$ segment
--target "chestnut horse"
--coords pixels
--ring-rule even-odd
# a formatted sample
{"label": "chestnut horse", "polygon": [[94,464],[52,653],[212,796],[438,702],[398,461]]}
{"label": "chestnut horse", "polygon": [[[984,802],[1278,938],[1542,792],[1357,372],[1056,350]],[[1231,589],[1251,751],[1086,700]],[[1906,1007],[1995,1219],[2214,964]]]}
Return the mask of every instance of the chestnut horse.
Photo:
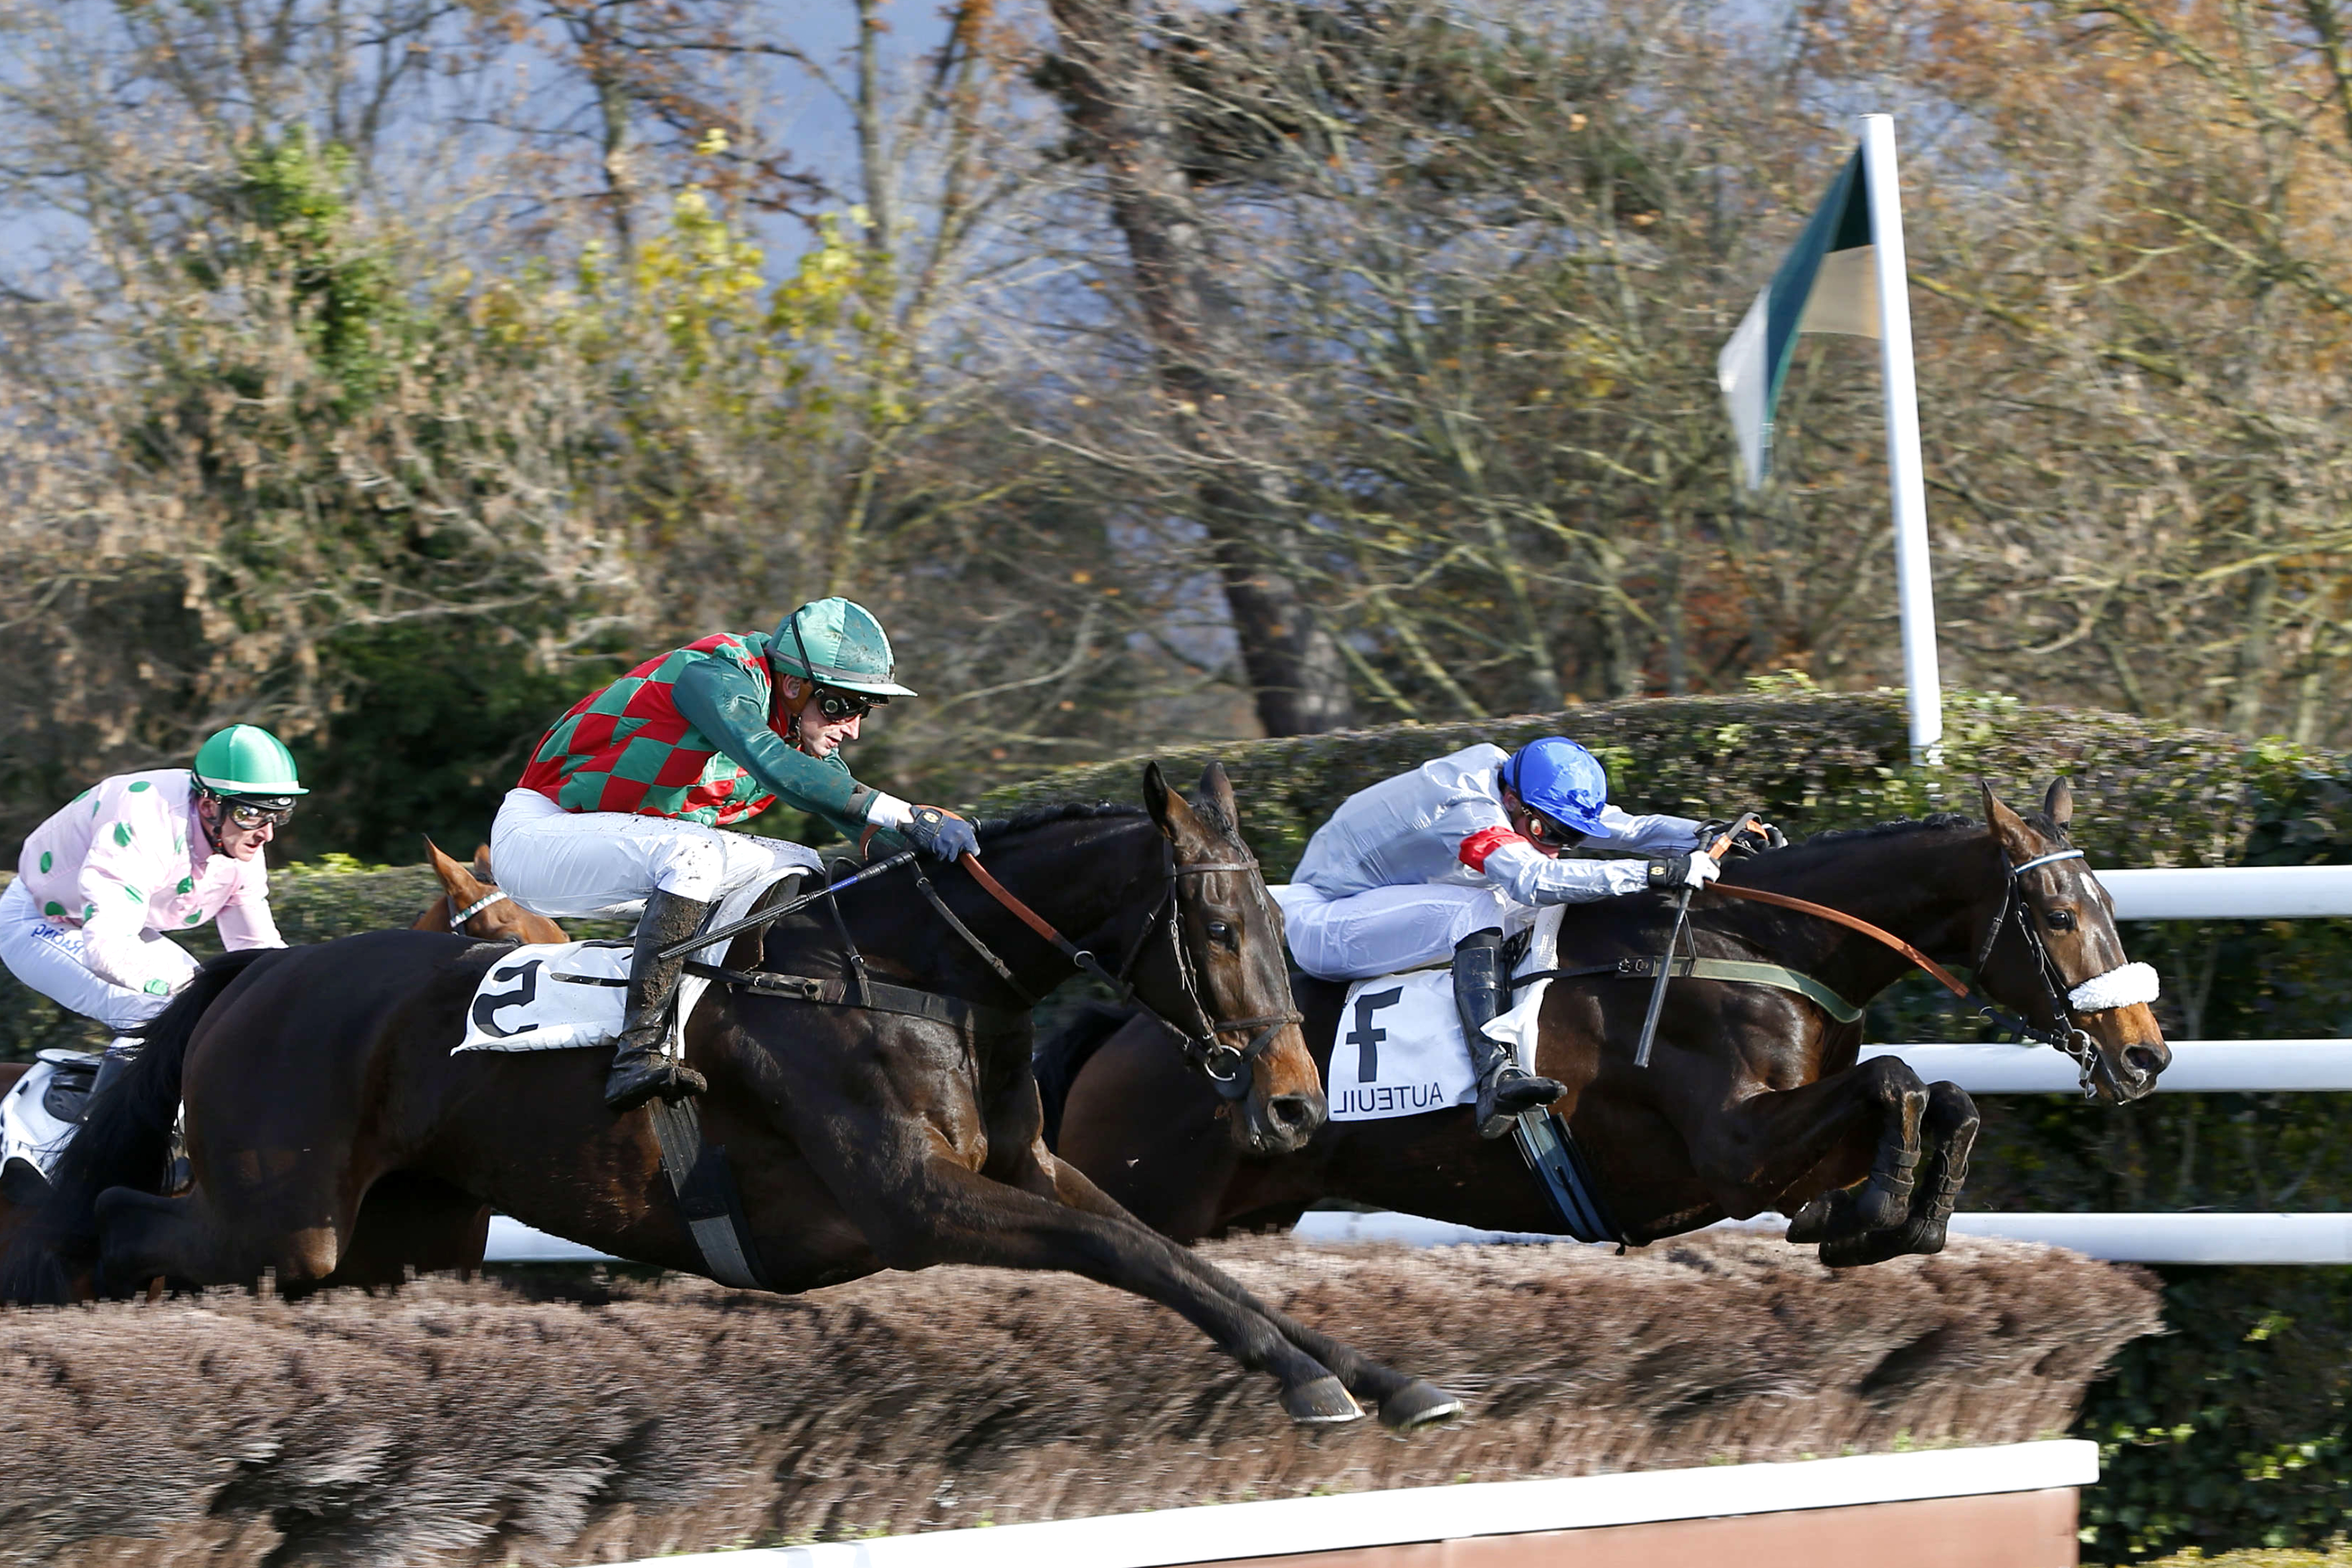
{"label": "chestnut horse", "polygon": [[[922,878],[920,864],[887,870],[733,944],[688,1032],[687,1056],[712,1085],[697,1102],[705,1145],[723,1148],[748,1274],[768,1289],[799,1291],[892,1268],[953,1263],[1074,1271],[1173,1307],[1244,1364],[1275,1376],[1289,1414],[1309,1423],[1357,1418],[1359,1394],[1401,1428],[1454,1414],[1460,1403],[1261,1304],[1231,1278],[1135,1221],[1044,1145],[1026,1002],[1068,977],[1073,961],[959,868]],[[249,1282],[271,1269],[282,1288],[332,1279],[364,1195],[390,1176],[435,1185],[470,1216],[485,1203],[542,1229],[634,1260],[698,1273],[712,1271],[663,1168],[654,1107],[615,1116],[601,1103],[607,1053],[593,1049],[451,1055],[477,987],[499,951],[449,936],[402,931],[214,962],[152,1032],[148,1049],[68,1151],[37,1247],[20,1237],[0,1283],[10,1295],[54,1296],[74,1256],[94,1256],[100,1283],[118,1291],[160,1275],[181,1285]],[[1323,1096],[1289,996],[1277,914],[1237,829],[1232,789],[1213,765],[1189,803],[1151,766],[1144,775],[1146,811],[1109,806],[1053,808],[979,830],[989,870],[1085,952],[1116,958],[1140,1004],[1187,1026],[1194,1060],[1227,1080],[1226,1138],[1265,1153],[1297,1147],[1322,1122]],[[144,1178],[183,1092],[194,1182],[185,1196],[158,1196]],[[849,999],[876,983],[872,1008]]]}
{"label": "chestnut horse", "polygon": [[489,861],[488,845],[478,845],[470,867],[447,856],[427,836],[425,839],[429,863],[444,887],[444,895],[429,903],[412,924],[413,930],[456,931],[481,940],[538,944],[564,943],[572,939],[556,921],[521,908],[498,888]]}
{"label": "chestnut horse", "polygon": [[[1953,1083],[1927,1084],[1896,1058],[1856,1061],[1863,1031],[1798,994],[1755,984],[1678,977],[1671,983],[1651,1066],[1633,1062],[1652,982],[1591,977],[1554,980],[1539,1012],[1537,1069],[1568,1086],[1557,1107],[1593,1171],[1620,1239],[1634,1245],[1773,1209],[1794,1215],[1790,1240],[1819,1243],[1823,1262],[1843,1267],[1940,1250],[1979,1122],[1971,1100]],[[1038,1063],[1059,1153],[1138,1216],[1180,1241],[1295,1221],[1312,1202],[1333,1197],[1486,1228],[1557,1234],[1562,1222],[1512,1142],[1479,1139],[1468,1108],[1327,1126],[1299,1154],[1248,1159],[1211,1132],[1212,1102],[1167,1068],[1150,1020],[1103,1012],[1047,1042]],[[1726,865],[1722,881],[1802,897],[1877,924],[1948,965],[1981,964],[1977,985],[2042,1028],[2065,1033],[2098,1097],[2122,1102],[2147,1093],[2170,1057],[2147,1005],[2071,1014],[2068,993],[2126,963],[2108,897],[2079,857],[2027,865],[2065,851],[2072,795],[2062,780],[2030,821],[1983,792],[1987,826],[1957,816],[1826,835]],[[1910,960],[1842,924],[1708,890],[1693,900],[1685,954],[1771,963],[1801,972],[1858,1006],[1911,971]],[[1673,917],[1664,900],[1637,898],[1567,906],[1558,945],[1563,966],[1658,956]],[[1296,979],[1318,1063],[1328,1066],[1346,986]]]}

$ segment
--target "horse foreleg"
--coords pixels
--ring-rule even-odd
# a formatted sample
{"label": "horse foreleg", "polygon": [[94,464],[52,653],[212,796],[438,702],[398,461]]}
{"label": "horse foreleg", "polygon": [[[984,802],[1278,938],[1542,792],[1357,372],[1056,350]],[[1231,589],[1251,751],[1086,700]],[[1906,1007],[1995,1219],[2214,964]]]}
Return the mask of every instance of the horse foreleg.
{"label": "horse foreleg", "polygon": [[[1843,1191],[1824,1195],[1832,1203],[1827,1232],[1822,1237],[1823,1261],[1834,1267],[1864,1266],[1907,1254],[1931,1255],[1944,1249],[1948,1223],[1964,1183],[1979,1120],[1972,1100],[1955,1084],[1941,1081],[1928,1088],[1928,1104],[1921,1123],[1920,1139],[1927,1154],[1919,1173],[1917,1194],[1910,1214],[1891,1227],[1872,1229],[1841,1223],[1836,1201],[1847,1197]],[[1791,1240],[1810,1239],[1791,1225]]]}
{"label": "horse foreleg", "polygon": [[[100,1240],[100,1289],[104,1291],[135,1289],[160,1276],[179,1285],[251,1284],[272,1273],[281,1289],[310,1285],[333,1273],[352,1225],[352,1206],[330,1199],[302,1202],[299,1213],[280,1212],[280,1205],[238,1204],[233,1219],[201,1181],[182,1195],[163,1196],[120,1186],[100,1194],[95,1204]],[[313,1192],[332,1187],[322,1176]]]}
{"label": "horse foreleg", "polygon": [[[1897,1058],[1874,1058],[1849,1070],[1797,1089],[1752,1095],[1712,1120],[1689,1140],[1694,1166],[1717,1205],[1733,1217],[1747,1217],[1784,1201],[1812,1180],[1841,1188],[1866,1174],[1866,1183],[1850,1200],[1853,1224],[1864,1229],[1881,1229],[1902,1220],[1910,1211],[1919,1153],[1919,1128],[1929,1093],[1915,1073]],[[1800,1215],[1811,1232],[1821,1218],[1810,1204]],[[1819,1239],[1792,1226],[1791,1240]]]}

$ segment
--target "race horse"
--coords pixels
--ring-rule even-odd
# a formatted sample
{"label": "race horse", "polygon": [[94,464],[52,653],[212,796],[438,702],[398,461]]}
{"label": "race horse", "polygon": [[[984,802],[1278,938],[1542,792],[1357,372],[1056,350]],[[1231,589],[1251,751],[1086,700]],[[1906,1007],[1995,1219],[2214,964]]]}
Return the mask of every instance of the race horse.
{"label": "race horse", "polygon": [[[1927,1084],[1897,1058],[1856,1062],[1863,1031],[1801,994],[1765,985],[1677,976],[1669,984],[1651,1064],[1633,1061],[1652,981],[1591,974],[1554,980],[1538,1015],[1538,1071],[1568,1086],[1558,1104],[1623,1242],[1635,1245],[1773,1209],[1792,1215],[1790,1240],[1819,1243],[1824,1263],[1845,1267],[1940,1250],[1979,1124],[1973,1102],[1956,1084]],[[1145,1222],[1180,1241],[1292,1223],[1315,1201],[1339,1199],[1496,1230],[1559,1233],[1560,1215],[1511,1141],[1481,1140],[1466,1107],[1390,1119],[1329,1122],[1299,1153],[1256,1159],[1210,1134],[1211,1101],[1168,1068],[1151,1021],[1106,1007],[1047,1041],[1038,1063],[1057,1152]],[[1950,965],[1975,965],[1975,986],[2074,1051],[2089,1090],[2109,1102],[2144,1096],[2170,1059],[2156,1019],[2145,1003],[2075,1013],[2076,988],[2126,963],[2108,896],[2066,842],[2072,792],[2061,780],[2029,821],[1983,789],[1984,824],[1956,816],[1833,833],[1726,864],[1721,882],[1799,898],[1861,918]],[[1683,954],[1770,963],[1802,973],[1858,1008],[1913,968],[1913,960],[1843,923],[1710,889],[1693,900]],[[1565,906],[1559,963],[1581,967],[1659,957],[1667,946],[1672,907],[1657,898]],[[1294,976],[1319,1065],[1329,1064],[1346,986]]]}
{"label": "race horse", "polygon": [[[955,1263],[1072,1271],[1173,1307],[1244,1365],[1272,1374],[1295,1420],[1354,1420],[1360,1396],[1400,1429],[1455,1414],[1459,1402],[1264,1305],[1223,1272],[1135,1221],[1045,1146],[1026,1004],[1069,976],[1076,952],[1159,1016],[1181,1024],[1195,1068],[1220,1079],[1217,1111],[1234,1147],[1269,1154],[1297,1147],[1322,1122],[1324,1098],[1290,998],[1277,914],[1239,832],[1232,788],[1213,765],[1189,802],[1153,766],[1145,771],[1146,808],[1051,807],[979,830],[986,866],[1053,941],[983,888],[980,864],[924,875],[919,862],[876,874],[782,922],[735,937],[687,1034],[687,1058],[711,1083],[697,1105],[704,1141],[725,1151],[757,1284],[798,1291],[892,1269]],[[394,931],[214,962],[156,1024],[142,1058],[69,1148],[37,1240],[28,1231],[0,1269],[0,1289],[17,1299],[65,1295],[77,1256],[115,1293],[159,1277],[185,1287],[251,1281],[271,1270],[281,1289],[332,1279],[370,1189],[394,1177],[411,1184],[410,1209],[437,1193],[452,1252],[482,1205],[619,1257],[691,1273],[711,1270],[664,1172],[653,1107],[616,1116],[603,1106],[604,1049],[452,1054],[478,982],[505,949],[428,932]],[[156,1195],[151,1175],[174,1103],[184,1097],[194,1184],[184,1195]]]}
{"label": "race horse", "polygon": [[[485,1205],[475,1205],[470,1221],[453,1226],[448,1210],[457,1200],[437,1184],[420,1183],[404,1174],[388,1177],[370,1189],[354,1221],[353,1235],[328,1284],[372,1286],[398,1283],[409,1268],[470,1269],[480,1264],[491,1211]],[[483,942],[559,943],[571,940],[558,922],[521,909],[498,889],[488,861],[488,845],[478,846],[470,867],[446,855],[427,837],[425,847],[444,892],[424,907],[411,929],[457,931]],[[42,1202],[47,1185],[32,1167],[18,1161],[0,1173],[0,1253],[8,1247],[22,1212]],[[0,1097],[10,1091],[33,1064],[0,1063]]]}

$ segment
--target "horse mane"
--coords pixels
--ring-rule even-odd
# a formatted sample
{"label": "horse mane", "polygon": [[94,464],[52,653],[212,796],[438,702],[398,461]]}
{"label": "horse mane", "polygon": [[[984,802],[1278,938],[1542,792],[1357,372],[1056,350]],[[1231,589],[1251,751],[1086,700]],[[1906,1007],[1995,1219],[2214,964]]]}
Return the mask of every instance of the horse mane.
{"label": "horse mane", "polygon": [[975,832],[982,840],[1019,834],[1069,821],[1146,816],[1142,806],[1097,801],[1049,803],[1024,809],[1008,817],[986,819],[975,823]]}
{"label": "horse mane", "polygon": [[1822,830],[1788,847],[1791,848],[1819,845],[1851,844],[1861,841],[1909,835],[1926,831],[1958,830],[1980,826],[1976,819],[1961,812],[1934,813],[1923,818],[1893,820],[1857,827]]}

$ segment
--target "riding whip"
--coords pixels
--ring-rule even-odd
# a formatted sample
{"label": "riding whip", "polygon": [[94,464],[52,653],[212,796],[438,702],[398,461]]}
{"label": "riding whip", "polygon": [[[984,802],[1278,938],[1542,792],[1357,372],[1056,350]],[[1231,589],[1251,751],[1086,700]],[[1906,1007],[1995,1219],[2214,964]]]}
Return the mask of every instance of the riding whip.
{"label": "riding whip", "polygon": [[[1667,947],[1653,988],[1634,1058],[1636,1068],[1647,1068],[1654,1035],[1662,1012],[1667,984],[1695,888],[1685,882],[1677,898],[1675,919]],[[1736,835],[1759,819],[1749,813],[1727,827],[1706,851],[1709,858],[1719,861],[1730,847]]]}

